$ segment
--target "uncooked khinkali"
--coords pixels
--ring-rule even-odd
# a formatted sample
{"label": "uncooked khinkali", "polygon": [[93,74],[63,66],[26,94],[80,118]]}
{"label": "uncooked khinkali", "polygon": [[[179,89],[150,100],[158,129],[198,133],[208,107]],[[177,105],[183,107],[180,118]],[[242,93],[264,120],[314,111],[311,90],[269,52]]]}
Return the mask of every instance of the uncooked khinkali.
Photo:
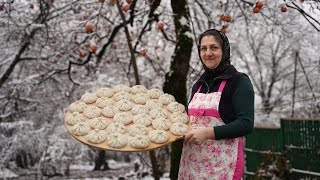
{"label": "uncooked khinkali", "polygon": [[167,105],[167,109],[171,112],[173,113],[174,112],[183,112],[185,111],[185,107],[184,105],[177,102],[171,102],[171,103]]}
{"label": "uncooked khinkali", "polygon": [[156,108],[152,110],[151,110],[149,114],[150,114],[150,116],[154,119],[162,117],[163,118],[167,118],[168,114],[168,111],[166,109],[160,108]]}
{"label": "uncooked khinkali", "polygon": [[105,117],[111,118],[114,117],[115,114],[120,111],[116,106],[107,106],[103,108],[102,113]]}
{"label": "uncooked khinkali", "polygon": [[116,101],[116,106],[119,110],[124,111],[128,111],[132,109],[133,105],[134,104],[130,101],[125,99],[121,100],[117,102]]}
{"label": "uncooked khinkali", "polygon": [[148,95],[146,94],[139,93],[133,96],[133,102],[135,102],[137,104],[146,104],[146,103],[149,99]]}
{"label": "uncooked khinkali", "polygon": [[151,131],[148,133],[149,137],[152,142],[160,144],[163,143],[167,142],[169,140],[169,136],[170,137],[168,132],[163,130],[154,130],[152,131]]}
{"label": "uncooked khinkali", "polygon": [[98,118],[95,118],[91,120],[89,120],[89,124],[92,129],[100,129],[100,130],[104,129],[108,126],[110,122],[105,118],[101,117],[96,117]]}
{"label": "uncooked khinkali", "polygon": [[146,126],[147,126],[151,125],[152,121],[152,119],[150,115],[146,114],[137,114],[139,115],[135,115],[133,119],[133,123],[136,124],[140,124]]}
{"label": "uncooked khinkali", "polygon": [[117,85],[113,88],[113,89],[115,93],[122,92],[120,91],[129,92],[131,91],[131,88],[125,85],[121,84]]}
{"label": "uncooked khinkali", "polygon": [[131,100],[131,95],[127,92],[122,91],[117,93],[116,93],[113,98],[115,101],[116,101],[125,100],[123,99],[127,100]]}
{"label": "uncooked khinkali", "polygon": [[98,97],[109,97],[109,98],[113,96],[114,94],[114,93],[113,89],[109,88],[101,88],[99,89],[95,92]]}
{"label": "uncooked khinkali", "polygon": [[86,94],[82,95],[81,100],[82,101],[88,104],[90,104],[96,102],[96,101],[98,98],[95,93],[84,93]]}
{"label": "uncooked khinkali", "polygon": [[77,123],[73,126],[72,127],[71,132],[72,130],[72,134],[79,136],[82,136],[87,134],[91,129],[89,125],[87,123],[83,122],[78,122],[80,123]]}
{"label": "uncooked khinkali", "polygon": [[147,89],[142,85],[136,85],[132,87],[131,88],[131,93],[135,94],[140,93],[146,93],[147,91]]}
{"label": "uncooked khinkali", "polygon": [[146,103],[146,106],[151,110],[156,108],[160,108],[164,105],[162,103],[155,99],[150,99],[152,100],[148,100]]}
{"label": "uncooked khinkali", "polygon": [[166,93],[162,95],[159,97],[159,100],[162,104],[167,105],[170,103],[175,101],[175,100],[174,96],[173,96],[169,94]]}
{"label": "uncooked khinkali", "polygon": [[114,118],[113,118],[115,122],[121,123],[125,125],[126,125],[130,124],[133,120],[133,115],[130,113],[126,112],[123,112],[115,114]]}
{"label": "uncooked khinkali", "polygon": [[179,112],[175,112],[171,114],[170,119],[173,123],[180,122],[178,123],[183,123],[185,124],[189,122],[189,118],[187,114]]}
{"label": "uncooked khinkali", "polygon": [[158,99],[160,96],[164,94],[163,91],[162,91],[158,89],[154,89],[156,88],[152,89],[151,89],[147,91],[147,95],[148,94],[150,98],[154,99]]}
{"label": "uncooked khinkali", "polygon": [[162,118],[158,118],[152,121],[152,125],[154,129],[163,130],[168,130],[170,127],[171,123],[170,121],[166,119],[161,117]]}
{"label": "uncooked khinkali", "polygon": [[128,131],[129,135],[133,136],[138,135],[143,135],[147,134],[148,130],[146,126],[138,124],[134,124],[130,126],[129,125]]}
{"label": "uncooked khinkali", "polygon": [[126,128],[124,124],[116,122],[112,123],[110,123],[106,129],[106,130],[108,134],[119,133],[124,134],[126,132]]}
{"label": "uncooked khinkali", "polygon": [[188,132],[189,129],[187,125],[182,123],[173,123],[170,128],[170,132],[175,135],[179,136],[185,134],[187,132]]}
{"label": "uncooked khinkali", "polygon": [[89,131],[88,135],[86,137],[87,140],[92,143],[96,144],[101,143],[106,140],[108,135],[107,134],[104,130],[94,129],[96,130],[93,130]]}
{"label": "uncooked khinkali", "polygon": [[72,113],[67,113],[65,117],[65,120],[67,124],[72,126],[79,122],[81,122],[85,121],[85,117],[81,114],[78,113],[80,112],[74,112]]}
{"label": "uncooked khinkali", "polygon": [[76,101],[69,106],[69,111],[72,112],[83,112],[83,111],[87,106],[84,102],[78,101]]}
{"label": "uncooked khinkali", "polygon": [[116,149],[122,148],[128,144],[128,140],[126,135],[118,133],[116,133],[108,135],[106,142],[108,146],[112,147],[113,148],[118,148]]}
{"label": "uncooked khinkali", "polygon": [[135,105],[132,109],[132,114],[137,115],[138,114],[142,114],[149,113],[149,110],[146,106],[142,105]]}
{"label": "uncooked khinkali", "polygon": [[101,113],[101,109],[95,106],[89,106],[84,110],[83,114],[88,118],[94,118],[100,116]]}
{"label": "uncooked khinkali", "polygon": [[134,137],[130,139],[130,146],[137,149],[143,149],[148,147],[150,143],[150,141],[148,137],[149,136],[143,135],[138,135],[134,136]]}
{"label": "uncooked khinkali", "polygon": [[96,102],[96,106],[100,108],[103,108],[108,105],[113,105],[114,101],[110,98],[106,97],[100,97],[102,98],[98,98]]}

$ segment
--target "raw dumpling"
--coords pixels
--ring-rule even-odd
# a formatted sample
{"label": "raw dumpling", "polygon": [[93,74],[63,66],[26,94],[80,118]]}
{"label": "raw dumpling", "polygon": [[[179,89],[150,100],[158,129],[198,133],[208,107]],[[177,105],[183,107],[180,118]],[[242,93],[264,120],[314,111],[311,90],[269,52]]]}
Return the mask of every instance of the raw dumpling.
{"label": "raw dumpling", "polygon": [[124,124],[116,122],[112,123],[110,123],[106,129],[106,130],[108,134],[119,133],[124,134],[126,132],[126,128]]}
{"label": "raw dumpling", "polygon": [[126,99],[127,100],[131,100],[131,95],[127,92],[122,91],[117,93],[116,93],[113,98],[115,101],[118,101]]}
{"label": "raw dumpling", "polygon": [[85,121],[85,117],[81,114],[78,113],[80,112],[74,112],[72,113],[67,113],[65,117],[65,120],[67,124],[72,126],[79,122],[81,122]]}
{"label": "raw dumpling", "polygon": [[149,135],[149,137],[152,142],[160,144],[163,143],[167,142],[169,140],[169,136],[170,137],[168,132],[163,130],[152,130],[154,131],[150,131],[148,135]]}
{"label": "raw dumpling", "polygon": [[133,107],[132,110],[132,114],[137,115],[138,114],[142,114],[149,113],[149,110],[146,106],[142,105],[137,105]]}
{"label": "raw dumpling", "polygon": [[105,118],[101,117],[96,117],[98,118],[95,118],[91,120],[89,120],[89,124],[92,129],[100,129],[100,130],[104,129],[108,126],[110,122]]}
{"label": "raw dumpling", "polygon": [[126,112],[123,112],[115,114],[114,118],[113,118],[115,122],[121,123],[125,125],[126,125],[130,124],[133,120],[133,115],[130,113]]}
{"label": "raw dumpling", "polygon": [[147,134],[148,130],[146,126],[138,124],[135,124],[131,125],[128,129],[128,131],[129,135],[133,136],[138,135],[143,135]]}
{"label": "raw dumpling", "polygon": [[126,136],[123,134],[118,133],[115,133],[108,135],[106,142],[108,146],[109,146],[113,148],[118,148],[116,149],[122,148],[128,144],[128,140]]}
{"label": "raw dumpling", "polygon": [[135,94],[140,93],[146,93],[147,91],[147,89],[142,85],[136,85],[131,88],[131,93]]}
{"label": "raw dumpling", "polygon": [[164,94],[163,91],[162,91],[159,89],[150,89],[152,90],[148,90],[147,93],[148,94],[150,98],[154,99],[158,99],[160,96]]}
{"label": "raw dumpling", "polygon": [[170,103],[175,101],[175,100],[174,96],[173,96],[169,94],[166,93],[162,95],[159,97],[159,100],[162,104],[167,105]]}
{"label": "raw dumpling", "polygon": [[98,98],[95,93],[84,93],[86,94],[82,95],[81,100],[82,101],[88,104],[90,104],[96,102],[96,101]]}
{"label": "raw dumpling", "polygon": [[130,101],[125,99],[123,100],[121,100],[116,103],[116,107],[120,110],[123,111],[128,111],[132,109],[133,105],[134,104]]}
{"label": "raw dumpling", "polygon": [[168,111],[165,109],[161,108],[157,108],[152,110],[151,110],[149,114],[150,114],[150,116],[154,119],[162,117],[163,118],[167,118],[168,114]]}
{"label": "raw dumpling", "polygon": [[131,139],[130,142],[130,146],[137,149],[143,149],[148,147],[150,143],[150,141],[148,137],[149,136],[143,135],[137,135]]}
{"label": "raw dumpling", "polygon": [[93,130],[89,131],[88,135],[86,137],[87,140],[92,143],[96,144],[101,143],[106,140],[108,135],[107,134],[104,130],[94,129],[96,130]]}
{"label": "raw dumpling", "polygon": [[79,136],[82,136],[87,134],[91,129],[89,125],[87,123],[83,122],[80,122],[78,123],[73,126],[72,127],[71,132],[72,130],[72,134]]}
{"label": "raw dumpling", "polygon": [[177,102],[170,102],[172,103],[168,104],[167,108],[169,111],[173,113],[174,112],[183,112],[185,111],[185,107],[184,105]]}
{"label": "raw dumpling", "polygon": [[154,129],[163,130],[168,130],[170,128],[171,122],[168,120],[164,118],[158,118],[152,121],[152,125]]}
{"label": "raw dumpling", "polygon": [[175,135],[179,136],[185,134],[187,132],[188,132],[189,129],[187,125],[182,123],[173,123],[170,128],[170,132]]}
{"label": "raw dumpling", "polygon": [[170,119],[173,123],[180,122],[178,123],[183,123],[185,124],[189,122],[189,118],[187,114],[179,112],[175,112],[171,114]]}
{"label": "raw dumpling", "polygon": [[114,117],[115,114],[120,111],[116,106],[107,106],[103,108],[102,113],[105,117],[111,118]]}
{"label": "raw dumpling", "polygon": [[137,114],[139,115],[135,115],[133,119],[133,123],[136,124],[140,124],[146,126],[147,126],[151,125],[152,121],[152,119],[150,115],[146,114]]}
{"label": "raw dumpling", "polygon": [[100,97],[102,98],[98,98],[96,102],[96,106],[100,108],[103,108],[108,105],[113,105],[113,103],[114,103],[112,99],[107,97]]}
{"label": "raw dumpling", "polygon": [[148,95],[140,93],[139,93],[133,96],[133,102],[135,102],[137,104],[146,104],[146,103],[149,99]]}
{"label": "raw dumpling", "polygon": [[114,94],[114,93],[113,89],[109,88],[101,88],[99,89],[95,92],[98,97],[109,97],[109,98],[113,96]]}
{"label": "raw dumpling", "polygon": [[94,118],[100,116],[101,112],[101,109],[95,106],[90,106],[86,108],[83,113],[87,118]]}
{"label": "raw dumpling", "polygon": [[156,108],[160,108],[164,105],[162,103],[155,99],[150,99],[152,100],[148,100],[146,103],[146,106],[151,110]]}
{"label": "raw dumpling", "polygon": [[85,103],[80,101],[77,101],[73,103],[69,106],[69,111],[72,112],[84,112],[82,111],[86,108],[86,104]]}
{"label": "raw dumpling", "polygon": [[125,85],[121,84],[117,85],[113,88],[113,89],[115,93],[122,92],[120,91],[129,92],[131,91],[131,88]]}

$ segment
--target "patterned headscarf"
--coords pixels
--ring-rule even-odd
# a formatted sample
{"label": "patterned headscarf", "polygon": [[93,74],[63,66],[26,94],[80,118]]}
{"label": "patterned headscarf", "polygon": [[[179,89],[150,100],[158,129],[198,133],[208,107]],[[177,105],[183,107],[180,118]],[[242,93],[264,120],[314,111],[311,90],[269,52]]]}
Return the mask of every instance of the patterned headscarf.
{"label": "patterned headscarf", "polygon": [[[215,73],[221,72],[225,70],[230,64],[230,47],[229,42],[227,36],[223,33],[215,29],[210,29],[206,31],[199,35],[198,50],[199,56],[205,70],[205,71],[209,71]],[[206,36],[214,36],[216,40],[220,43],[222,50],[222,59],[219,65],[214,69],[209,69],[203,62],[200,55],[200,44],[203,37],[205,37]]]}

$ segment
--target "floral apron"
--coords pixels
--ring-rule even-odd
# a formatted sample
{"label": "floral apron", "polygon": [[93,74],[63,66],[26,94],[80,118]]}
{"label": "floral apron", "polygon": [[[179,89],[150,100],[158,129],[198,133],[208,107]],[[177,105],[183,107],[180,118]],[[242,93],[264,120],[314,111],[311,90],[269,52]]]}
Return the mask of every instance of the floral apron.
{"label": "floral apron", "polygon": [[[240,180],[243,172],[243,167],[244,163],[243,158],[243,142],[241,136],[240,138],[217,140],[207,140],[199,146],[185,141],[183,145],[179,171],[179,180],[203,180],[207,179],[218,180]],[[224,125],[219,113],[218,110],[221,95],[227,80],[223,80],[219,87],[218,92],[206,93],[199,93],[202,86],[200,86],[198,90],[194,95],[188,107],[188,112],[191,122],[192,128],[199,128],[219,126]]]}

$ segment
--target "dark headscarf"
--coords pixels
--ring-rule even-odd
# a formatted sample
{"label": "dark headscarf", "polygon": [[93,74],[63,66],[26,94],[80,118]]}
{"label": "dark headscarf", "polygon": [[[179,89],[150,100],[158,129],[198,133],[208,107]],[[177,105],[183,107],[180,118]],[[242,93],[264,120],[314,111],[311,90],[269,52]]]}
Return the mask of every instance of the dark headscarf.
{"label": "dark headscarf", "polygon": [[[204,68],[206,72],[210,72],[210,74],[217,74],[223,72],[230,64],[230,47],[229,42],[227,36],[223,33],[215,29],[210,29],[206,31],[199,35],[198,50],[199,56]],[[209,69],[203,62],[200,55],[200,44],[203,37],[205,37],[206,36],[214,36],[216,40],[220,43],[222,50],[222,59],[219,65],[214,69]]]}

